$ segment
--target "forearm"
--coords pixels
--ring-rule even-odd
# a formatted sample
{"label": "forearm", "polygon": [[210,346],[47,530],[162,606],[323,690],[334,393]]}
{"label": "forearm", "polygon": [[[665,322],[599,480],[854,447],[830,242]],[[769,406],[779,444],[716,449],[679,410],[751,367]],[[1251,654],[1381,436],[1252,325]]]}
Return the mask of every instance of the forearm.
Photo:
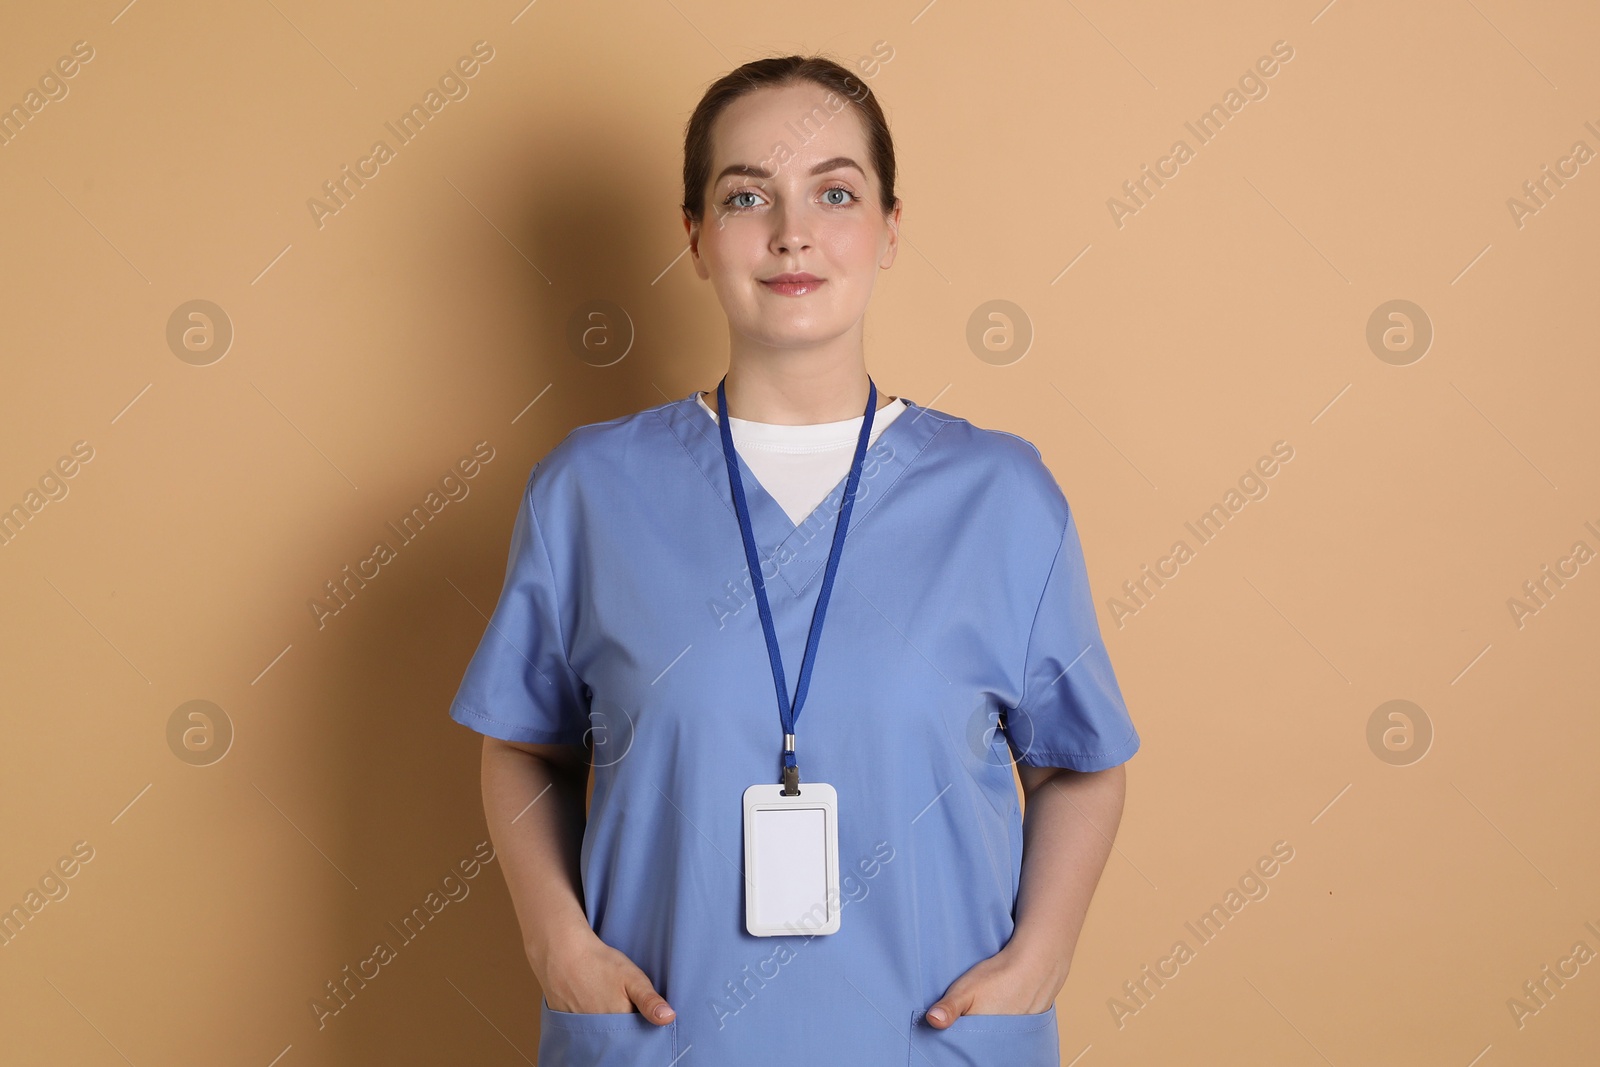
{"label": "forearm", "polygon": [[526,955],[542,987],[546,986],[547,962],[552,948],[567,939],[592,936],[583,905],[579,862],[584,829],[587,769],[555,761],[491,739],[484,744],[482,763],[482,794],[488,826],[522,932]]}
{"label": "forearm", "polygon": [[1103,771],[1084,773],[1062,769],[1020,768],[1027,793],[1024,817],[1024,845],[1014,933],[1006,951],[1040,975],[1048,983],[1051,1000],[1066,979],[1088,908],[1113,844],[1125,797],[1125,768],[1120,765]]}

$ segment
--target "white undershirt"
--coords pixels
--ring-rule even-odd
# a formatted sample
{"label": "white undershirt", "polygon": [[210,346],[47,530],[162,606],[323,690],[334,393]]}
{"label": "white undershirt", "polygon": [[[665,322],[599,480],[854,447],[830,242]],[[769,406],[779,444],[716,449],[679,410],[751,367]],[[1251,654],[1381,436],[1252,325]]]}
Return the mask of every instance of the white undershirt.
{"label": "white undershirt", "polygon": [[[835,422],[793,425],[757,422],[730,416],[730,427],[735,449],[765,490],[781,505],[794,524],[800,525],[848,473],[864,416]],[[898,397],[875,412],[868,444],[876,440],[883,430],[908,408],[904,400]],[[717,414],[702,392],[698,397],[700,406],[716,424]]]}

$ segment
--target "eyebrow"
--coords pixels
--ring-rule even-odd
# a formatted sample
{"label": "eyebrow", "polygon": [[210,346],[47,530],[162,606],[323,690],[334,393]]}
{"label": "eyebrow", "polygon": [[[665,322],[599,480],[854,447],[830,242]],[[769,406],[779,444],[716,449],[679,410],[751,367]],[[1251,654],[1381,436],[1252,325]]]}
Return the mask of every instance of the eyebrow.
{"label": "eyebrow", "polygon": [[[773,176],[773,172],[751,164],[732,164],[725,168],[715,179],[714,184],[720,183],[722,179],[730,175],[738,175],[765,179]],[[831,171],[848,167],[856,169],[865,177],[865,170],[850,157],[839,156],[820,162],[809,170],[809,176],[814,176]]]}

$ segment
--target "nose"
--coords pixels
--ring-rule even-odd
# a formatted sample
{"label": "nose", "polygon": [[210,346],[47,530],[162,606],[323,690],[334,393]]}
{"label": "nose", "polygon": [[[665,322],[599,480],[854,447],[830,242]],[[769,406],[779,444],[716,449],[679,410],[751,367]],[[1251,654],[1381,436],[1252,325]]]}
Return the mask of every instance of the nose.
{"label": "nose", "polygon": [[801,212],[790,208],[773,213],[774,228],[771,246],[774,253],[785,254],[807,250],[812,247],[807,226]]}
{"label": "nose", "polygon": [[811,248],[809,241],[796,233],[777,237],[773,245],[774,251],[778,253],[789,253],[807,250]]}

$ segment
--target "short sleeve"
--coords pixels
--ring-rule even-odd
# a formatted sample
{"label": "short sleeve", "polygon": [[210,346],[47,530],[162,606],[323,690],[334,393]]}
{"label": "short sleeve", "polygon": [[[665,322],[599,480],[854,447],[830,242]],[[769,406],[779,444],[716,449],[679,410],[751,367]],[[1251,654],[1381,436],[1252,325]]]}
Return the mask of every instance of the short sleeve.
{"label": "short sleeve", "polygon": [[1129,715],[1097,623],[1075,519],[1069,511],[1032,625],[1025,658],[1023,689],[1017,708],[1005,714],[1007,740],[1018,763],[1086,771],[1102,770],[1125,762],[1136,752],[1141,742]]}
{"label": "short sleeve", "polygon": [[503,740],[542,744],[583,744],[588,724],[585,686],[570,666],[562,632],[555,577],[541,525],[532,505],[532,475],[515,518],[504,582],[500,596],[450,707],[450,718],[474,730]]}

